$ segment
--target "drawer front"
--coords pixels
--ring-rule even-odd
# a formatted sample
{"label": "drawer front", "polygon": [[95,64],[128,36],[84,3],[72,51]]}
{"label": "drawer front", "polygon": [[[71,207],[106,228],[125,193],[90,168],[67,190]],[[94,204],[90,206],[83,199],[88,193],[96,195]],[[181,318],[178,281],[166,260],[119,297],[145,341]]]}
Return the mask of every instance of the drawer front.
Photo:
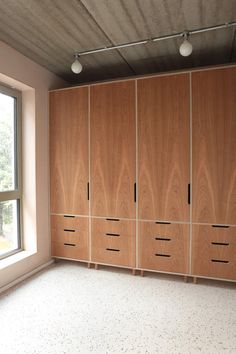
{"label": "drawer front", "polygon": [[189,225],[175,224],[157,224],[154,222],[145,222],[139,221],[139,267],[145,269],[187,274],[189,271]]}
{"label": "drawer front", "polygon": [[84,260],[88,260],[89,255],[88,244],[89,235],[88,234],[89,226],[89,222],[88,218],[74,217],[75,218],[55,215],[51,215],[51,226],[52,248],[52,255],[54,256]]}
{"label": "drawer front", "polygon": [[68,216],[64,215],[51,215],[51,227],[52,229],[63,230],[65,229],[79,231],[83,231],[88,232],[88,218],[84,217]]}
{"label": "drawer front", "polygon": [[217,227],[209,225],[193,225],[193,237],[192,260],[193,260],[192,271],[193,275],[200,275],[204,276],[236,280],[236,227]]}
{"label": "drawer front", "polygon": [[92,218],[92,261],[94,262],[103,263],[126,266],[129,267],[135,267],[135,250],[136,246],[135,233],[135,221],[130,221],[118,220],[116,221],[104,219],[98,219]]}
{"label": "drawer front", "polygon": [[51,233],[52,241],[52,242],[63,243],[70,243],[74,244],[79,245],[79,244],[85,246],[88,236],[85,232],[75,231],[72,232],[70,229],[70,231],[66,230],[67,231],[61,230],[52,229]]}
{"label": "drawer front", "polygon": [[52,256],[57,257],[62,257],[70,259],[83,260],[88,260],[88,247],[83,247],[82,245],[74,243],[69,243],[65,242],[65,243],[56,242],[52,242]]}

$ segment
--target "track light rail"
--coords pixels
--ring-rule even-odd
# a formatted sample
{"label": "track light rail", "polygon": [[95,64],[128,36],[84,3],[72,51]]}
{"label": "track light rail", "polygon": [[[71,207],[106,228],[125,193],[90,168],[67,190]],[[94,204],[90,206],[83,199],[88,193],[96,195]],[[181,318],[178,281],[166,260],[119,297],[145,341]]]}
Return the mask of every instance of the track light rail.
{"label": "track light rail", "polygon": [[206,27],[192,30],[187,30],[182,32],[171,34],[165,35],[143,40],[125,43],[117,45],[113,45],[95,49],[79,52],[75,53],[79,56],[83,56],[96,53],[105,52],[113,50],[122,49],[139,45],[143,45],[149,43],[165,40],[174,38],[181,37],[187,34],[190,35],[202,33],[206,32],[211,31],[228,28],[236,26],[236,21],[232,21],[234,22],[230,22],[213,26]]}

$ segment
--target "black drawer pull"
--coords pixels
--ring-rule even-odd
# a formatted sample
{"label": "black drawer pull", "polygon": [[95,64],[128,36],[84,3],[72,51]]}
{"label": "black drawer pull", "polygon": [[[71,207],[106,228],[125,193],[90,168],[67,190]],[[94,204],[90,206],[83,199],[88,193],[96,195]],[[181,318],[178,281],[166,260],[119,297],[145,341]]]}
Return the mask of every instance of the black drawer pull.
{"label": "black drawer pull", "polygon": [[76,244],[64,243],[65,246],[69,246],[74,247],[76,246]]}
{"label": "black drawer pull", "polygon": [[155,240],[168,241],[172,240],[169,238],[160,237],[156,237]]}
{"label": "black drawer pull", "polygon": [[118,249],[106,248],[107,251],[119,252],[121,250]]}
{"label": "black drawer pull", "polygon": [[211,242],[212,245],[216,245],[225,246],[229,246],[229,243],[217,242]]}
{"label": "black drawer pull", "polygon": [[73,215],[64,215],[64,218],[75,218],[75,216]]}
{"label": "black drawer pull", "polygon": [[212,227],[217,228],[229,228],[229,226],[225,225],[212,225]]}
{"label": "black drawer pull", "polygon": [[229,261],[223,260],[211,259],[211,262],[220,263],[227,263],[225,264],[229,263]]}
{"label": "black drawer pull", "polygon": [[155,256],[162,257],[172,257],[170,255],[164,254],[157,254],[159,253],[155,254]]}
{"label": "black drawer pull", "polygon": [[107,236],[111,236],[118,237],[120,236],[120,234],[110,233],[106,233]]}
{"label": "black drawer pull", "polygon": [[170,224],[172,223],[168,222],[156,221],[155,224]]}
{"label": "black drawer pull", "polygon": [[75,232],[75,230],[71,229],[64,229],[65,232]]}
{"label": "black drawer pull", "polygon": [[107,221],[120,221],[120,219],[110,218],[106,218]]}

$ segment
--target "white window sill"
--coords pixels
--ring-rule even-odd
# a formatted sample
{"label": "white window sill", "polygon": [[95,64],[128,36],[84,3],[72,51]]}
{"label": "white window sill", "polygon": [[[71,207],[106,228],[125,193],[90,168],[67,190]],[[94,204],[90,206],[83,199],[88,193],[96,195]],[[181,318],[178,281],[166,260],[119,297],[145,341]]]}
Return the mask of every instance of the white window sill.
{"label": "white window sill", "polygon": [[33,251],[35,252],[29,251],[21,251],[17,253],[4,259],[0,260],[0,270],[1,270],[10,266],[26,258],[31,256],[37,252]]}

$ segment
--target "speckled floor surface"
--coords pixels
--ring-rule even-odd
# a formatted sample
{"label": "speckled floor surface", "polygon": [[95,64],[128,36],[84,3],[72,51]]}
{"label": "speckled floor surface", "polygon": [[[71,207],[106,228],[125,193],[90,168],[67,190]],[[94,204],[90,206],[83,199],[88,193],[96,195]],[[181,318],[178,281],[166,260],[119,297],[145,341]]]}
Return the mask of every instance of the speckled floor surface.
{"label": "speckled floor surface", "polygon": [[98,270],[88,269],[84,265],[68,262],[59,262],[0,296],[0,354],[32,354],[36,353],[51,354],[60,354],[95,353],[99,354],[122,353],[151,353],[170,354],[179,353],[183,354],[194,353],[213,354],[236,353],[236,285],[211,282],[203,282],[197,285],[184,283],[182,278],[151,274],[143,278],[139,276],[132,276],[129,271],[104,268]]}

